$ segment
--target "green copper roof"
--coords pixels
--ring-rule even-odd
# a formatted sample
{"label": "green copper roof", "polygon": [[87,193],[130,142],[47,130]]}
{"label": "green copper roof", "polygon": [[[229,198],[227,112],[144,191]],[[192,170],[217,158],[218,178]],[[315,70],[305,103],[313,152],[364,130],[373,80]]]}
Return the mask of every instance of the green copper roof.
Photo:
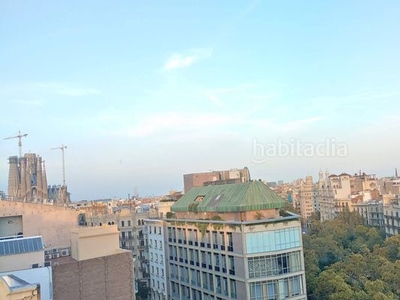
{"label": "green copper roof", "polygon": [[177,212],[193,211],[202,212],[237,212],[270,209],[283,208],[285,205],[285,200],[272,191],[271,189],[261,182],[257,181],[243,183],[219,185],[200,187],[193,188],[182,197],[174,204],[172,205],[171,210]]}

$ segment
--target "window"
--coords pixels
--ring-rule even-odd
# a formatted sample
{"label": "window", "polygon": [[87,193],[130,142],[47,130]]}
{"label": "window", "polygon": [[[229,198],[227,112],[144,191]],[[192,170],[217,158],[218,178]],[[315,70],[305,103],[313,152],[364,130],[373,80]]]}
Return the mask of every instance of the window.
{"label": "window", "polygon": [[205,266],[206,262],[206,256],[205,251],[201,251],[201,260],[202,264],[204,264]]}
{"label": "window", "polygon": [[234,258],[233,256],[229,256],[228,258],[229,262],[229,270],[234,272],[235,271]]}
{"label": "window", "polygon": [[260,282],[256,282],[254,283],[250,283],[250,299],[253,300],[263,300],[262,284]]}
{"label": "window", "polygon": [[228,251],[233,251],[233,240],[232,233],[230,232],[227,233],[228,243]]}
{"label": "window", "polygon": [[213,243],[214,245],[218,245],[218,233],[217,231],[213,231],[212,233],[213,237]]}
{"label": "window", "polygon": [[121,221],[121,227],[124,227],[125,223],[124,221]]}
{"label": "window", "polygon": [[[266,299],[270,300],[283,299],[289,298],[295,296],[304,294],[304,290],[302,286],[302,276],[301,275],[275,280],[256,282],[250,283],[250,300],[257,300]],[[231,293],[232,291],[232,285],[231,287]]]}
{"label": "window", "polygon": [[293,248],[300,247],[300,229],[296,227],[292,228],[289,228],[272,231],[261,232],[247,233],[246,236],[246,241],[247,253],[251,254],[252,253],[266,252],[283,250]]}
{"label": "window", "polygon": [[210,267],[212,264],[212,260],[211,253],[209,252],[207,252],[207,263]]}
{"label": "window", "polygon": [[231,298],[236,299],[237,297],[236,285],[236,281],[232,279],[230,279],[230,288]]}
{"label": "window", "polygon": [[225,239],[224,232],[220,232],[220,237],[221,245],[224,246],[225,246]]}
{"label": "window", "polygon": [[131,220],[128,220],[128,225],[130,228],[131,224]]}
{"label": "window", "polygon": [[[226,256],[227,255],[223,254],[221,256],[221,265],[223,269],[226,269]],[[225,271],[223,270],[223,272],[227,272]]]}
{"label": "window", "polygon": [[203,283],[203,288],[207,289],[208,287],[208,282],[207,284],[208,279],[207,274],[208,273],[202,272],[202,277],[203,281],[202,279]]}
{"label": "window", "polygon": [[209,274],[209,289],[212,290],[214,289],[214,285],[213,274]]}
{"label": "window", "polygon": [[294,251],[296,252],[278,254],[276,255],[255,257],[249,258],[248,260],[249,278],[256,278],[268,276],[273,276],[281,274],[296,272],[300,271],[302,268],[300,251]]}
{"label": "window", "polygon": [[218,253],[214,253],[214,260],[215,266],[219,266],[218,267],[220,266],[219,254]]}

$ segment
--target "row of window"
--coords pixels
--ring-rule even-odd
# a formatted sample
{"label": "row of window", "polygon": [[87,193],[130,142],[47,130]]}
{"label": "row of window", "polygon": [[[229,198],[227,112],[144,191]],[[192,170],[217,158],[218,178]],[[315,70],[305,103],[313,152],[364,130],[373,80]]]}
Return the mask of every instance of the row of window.
{"label": "row of window", "polygon": [[162,231],[161,226],[154,226],[150,225],[148,226],[149,234],[156,234],[161,235],[161,229]]}
{"label": "row of window", "polygon": [[151,274],[154,275],[161,276],[163,279],[164,275],[164,269],[162,268],[151,266]]}
{"label": "row of window", "polygon": [[[154,239],[149,239],[149,247],[152,248],[158,249],[161,250],[163,249],[163,241],[159,241],[155,239],[153,240]],[[154,240],[154,244],[153,242]]]}
{"label": "row of window", "polygon": [[156,281],[153,279],[152,278],[152,283],[151,287],[154,289],[161,290],[163,293],[165,290],[165,283],[163,282],[162,281],[160,286],[160,281]]}
{"label": "row of window", "polygon": [[[133,226],[132,225],[131,220],[127,220],[125,223],[125,220],[121,220],[120,225],[121,223],[121,227],[125,227],[125,225],[129,227]],[[140,225],[144,225],[144,221],[143,219],[139,219],[137,222],[137,225],[142,226]],[[114,222],[111,223],[114,224]]]}
{"label": "row of window", "polygon": [[[125,222],[123,219],[121,222],[121,227],[125,227]],[[127,226],[130,227],[131,225],[131,220],[128,220],[127,222]],[[140,219],[138,222],[138,225],[140,225]]]}
{"label": "row of window", "polygon": [[273,300],[284,299],[295,296],[303,295],[305,290],[303,284],[303,278],[301,274],[297,276],[289,277],[277,280],[273,280],[258,282],[250,283],[250,300]]}
{"label": "row of window", "polygon": [[[229,296],[229,299],[237,299],[236,281],[228,278],[219,276],[220,275],[213,276],[213,274],[208,274],[203,272],[202,277],[195,280],[197,281],[193,283],[189,286],[171,281],[171,289],[173,298],[184,299],[198,300],[205,299],[214,299],[214,294],[219,294],[225,296]],[[196,284],[199,288],[203,287],[203,289],[209,290],[211,294],[206,293],[208,292],[203,293],[195,288]]]}
{"label": "row of window", "polygon": [[132,237],[132,231],[126,231],[128,232],[121,231],[121,238],[123,239],[127,238],[131,239]]}
{"label": "row of window", "polygon": [[204,234],[196,229],[176,228],[172,227],[168,227],[168,238],[169,242],[173,242],[181,244],[197,246],[209,248],[233,251],[233,237],[232,232],[215,231],[211,231],[207,230]]}
{"label": "row of window", "polygon": [[283,250],[298,247],[300,247],[300,228],[296,227],[288,228],[271,231],[257,232],[246,233],[246,241],[247,253],[257,253]]}
{"label": "row of window", "polygon": [[297,272],[302,270],[301,255],[301,251],[294,251],[296,252],[284,253],[275,255],[254,257],[248,259],[249,277],[252,278],[256,278],[270,276],[274,276],[282,274]]}
{"label": "row of window", "polygon": [[214,253],[195,249],[187,249],[183,247],[180,247],[169,245],[169,257],[171,261],[179,261],[180,263],[191,264],[189,265],[205,268],[207,268],[211,270],[225,272],[228,270],[231,275],[235,275],[235,270],[234,257],[230,255],[222,254],[215,252]]}
{"label": "row of window", "polygon": [[150,261],[154,261],[156,262],[163,263],[164,258],[162,254],[158,254],[156,253],[150,252]]}

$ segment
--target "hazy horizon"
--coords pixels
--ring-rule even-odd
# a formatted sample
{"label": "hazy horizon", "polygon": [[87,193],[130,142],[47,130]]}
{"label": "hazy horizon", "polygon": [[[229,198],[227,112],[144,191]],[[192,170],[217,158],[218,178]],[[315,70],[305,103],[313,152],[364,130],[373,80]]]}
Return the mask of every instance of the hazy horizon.
{"label": "hazy horizon", "polygon": [[400,5],[398,1],[373,2],[357,1],[340,1],[330,2],[312,1],[295,3],[288,1],[203,2],[145,3],[133,1],[111,2],[1,1],[0,6],[0,36],[2,43],[0,50],[0,99],[2,115],[0,119],[0,190],[7,192],[8,156],[18,155],[18,139],[2,140],[20,132],[29,134],[22,141],[23,153],[38,153],[46,162],[48,185],[62,184],[61,150],[49,150],[65,143],[66,181],[72,200],[110,198],[126,198],[136,187],[141,196],[162,195],[172,189],[181,190],[183,186],[183,174],[248,167],[253,178],[271,181],[283,180],[287,182],[310,175],[317,179],[319,169],[335,173],[362,171],[380,177],[393,175],[400,158],[398,132],[400,121],[400,61],[399,57]]}

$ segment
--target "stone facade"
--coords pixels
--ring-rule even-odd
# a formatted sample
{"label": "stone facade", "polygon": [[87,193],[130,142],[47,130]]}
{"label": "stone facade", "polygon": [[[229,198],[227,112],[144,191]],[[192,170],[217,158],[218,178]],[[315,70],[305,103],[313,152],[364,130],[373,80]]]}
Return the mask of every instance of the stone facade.
{"label": "stone facade", "polygon": [[9,157],[9,164],[8,193],[8,197],[13,201],[40,202],[47,199],[47,180],[45,166],[44,162],[40,156],[33,153],[28,153],[21,157],[13,156]]}

